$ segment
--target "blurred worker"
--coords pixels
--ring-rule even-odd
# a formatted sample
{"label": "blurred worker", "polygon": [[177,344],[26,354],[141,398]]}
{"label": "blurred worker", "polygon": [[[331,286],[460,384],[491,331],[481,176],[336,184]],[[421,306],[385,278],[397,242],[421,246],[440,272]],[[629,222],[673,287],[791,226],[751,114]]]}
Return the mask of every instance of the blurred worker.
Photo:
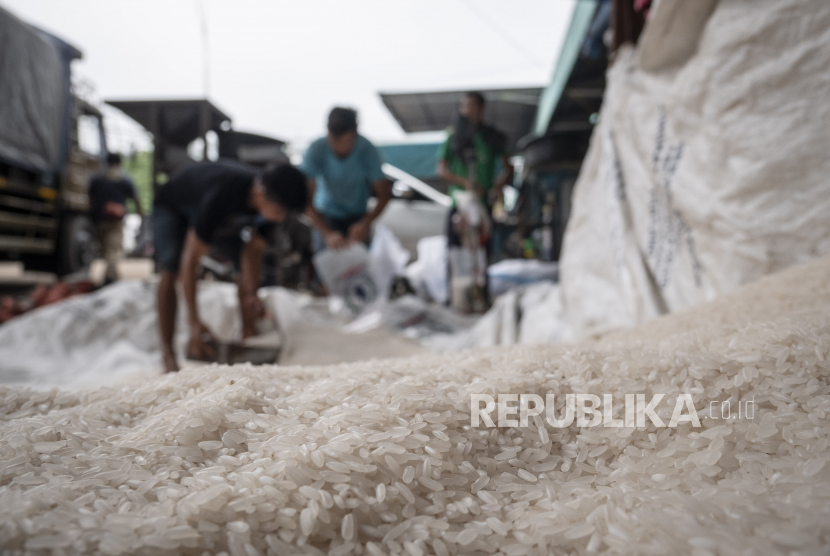
{"label": "blurred worker", "polygon": [[[384,177],[379,154],[371,142],[357,133],[357,112],[347,108],[334,107],[328,117],[328,135],[312,143],[306,152],[301,167],[308,177],[308,183],[312,203],[307,211],[316,228],[314,251],[318,251],[325,247],[336,249],[344,247],[350,242],[368,242],[371,224],[383,211],[391,197],[391,182]],[[372,211],[368,211],[367,202],[373,194],[378,200]]]}
{"label": "blurred worker", "polygon": [[[438,176],[449,184],[448,192],[453,200],[447,226],[449,261],[449,280],[452,304],[460,310],[482,311],[487,306],[486,271],[489,247],[490,225],[489,218],[495,206],[503,206],[503,187],[512,181],[514,171],[507,155],[506,137],[503,133],[484,123],[485,100],[481,93],[469,92],[463,97],[456,122],[439,152]],[[502,172],[496,177],[497,165],[501,162]],[[479,205],[488,216],[478,214]],[[467,250],[469,257],[460,252]]]}
{"label": "blurred worker", "polygon": [[127,211],[126,206],[127,201],[132,199],[135,204],[136,212],[143,217],[142,207],[133,183],[130,179],[123,175],[121,166],[122,160],[120,155],[116,153],[109,153],[106,158],[107,168],[105,174],[92,178],[88,189],[92,219],[95,224],[98,239],[101,246],[106,264],[105,285],[118,279],[118,271],[117,266],[123,254],[123,220]]}
{"label": "blurred worker", "polygon": [[[165,372],[178,371],[173,345],[177,305],[176,282],[180,275],[186,304],[190,331],[188,355],[194,358],[210,358],[216,355],[211,344],[215,341],[211,332],[200,320],[196,298],[197,273],[201,258],[208,253],[211,242],[219,239],[241,218],[260,218],[270,222],[283,222],[290,212],[302,212],[307,206],[306,178],[297,168],[287,164],[270,168],[259,174],[242,166],[205,162],[187,168],[158,189],[154,205],[153,221],[156,261],[160,274],[157,302]],[[254,322],[264,311],[257,296],[262,258],[267,243],[254,227],[247,227],[239,263],[238,295],[243,323],[243,338],[255,334]]]}
{"label": "blurred worker", "polygon": [[[470,92],[463,97],[457,121],[439,151],[438,172],[440,178],[450,184],[448,192],[452,198],[456,192],[464,190],[474,193],[489,212],[498,204],[503,204],[503,187],[512,181],[514,169],[509,160],[505,135],[493,127],[484,123],[485,99],[480,92]],[[497,164],[501,162],[502,172],[496,177]],[[474,176],[469,172],[474,167]]]}

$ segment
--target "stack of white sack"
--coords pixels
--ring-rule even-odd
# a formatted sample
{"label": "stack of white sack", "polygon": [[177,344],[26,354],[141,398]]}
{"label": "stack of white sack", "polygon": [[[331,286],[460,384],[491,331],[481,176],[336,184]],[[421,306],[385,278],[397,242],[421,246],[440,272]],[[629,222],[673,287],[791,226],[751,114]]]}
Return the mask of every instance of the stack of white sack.
{"label": "stack of white sack", "polygon": [[[524,346],[324,367],[205,367],[122,387],[76,392],[0,388],[0,548],[8,554],[191,554],[272,555],[489,554],[819,554],[828,551],[830,492],[830,384],[830,257],[765,278],[702,306],[596,342],[554,346]],[[669,427],[644,417],[642,426],[550,425],[542,415],[530,416],[526,426],[471,427],[471,394],[553,394],[558,418],[569,393],[614,396],[613,413],[604,419],[622,420],[625,395],[664,396],[654,414],[668,425],[677,399],[690,398],[700,420]]]}
{"label": "stack of white sack", "polygon": [[577,183],[561,261],[561,287],[566,323],[576,337],[634,324],[711,299],[768,274],[830,252],[830,158],[826,155],[830,138],[830,83],[825,72],[830,63],[830,4],[822,0],[781,0],[774,2],[751,2],[744,0],[664,0],[657,4],[636,48],[621,48],[609,71],[601,115]]}
{"label": "stack of white sack", "polygon": [[830,124],[830,84],[825,71],[830,65],[830,4],[823,0],[781,0],[774,2],[749,2],[745,0],[663,0],[655,5],[638,46],[620,48],[609,71],[601,114],[576,185],[560,263],[560,286],[534,290],[527,302],[521,289],[498,303],[476,333],[441,339],[436,349],[451,350],[474,346],[577,339],[640,323],[709,300],[778,270],[830,253]]}

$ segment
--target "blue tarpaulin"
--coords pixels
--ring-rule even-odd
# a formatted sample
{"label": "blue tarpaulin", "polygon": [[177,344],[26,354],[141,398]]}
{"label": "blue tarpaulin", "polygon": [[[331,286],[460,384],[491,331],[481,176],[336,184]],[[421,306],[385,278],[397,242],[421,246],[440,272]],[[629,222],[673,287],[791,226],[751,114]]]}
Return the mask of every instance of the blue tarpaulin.
{"label": "blue tarpaulin", "polygon": [[381,145],[377,147],[381,154],[383,162],[390,164],[421,180],[437,179],[437,158],[441,142],[432,143],[410,143],[386,145]]}

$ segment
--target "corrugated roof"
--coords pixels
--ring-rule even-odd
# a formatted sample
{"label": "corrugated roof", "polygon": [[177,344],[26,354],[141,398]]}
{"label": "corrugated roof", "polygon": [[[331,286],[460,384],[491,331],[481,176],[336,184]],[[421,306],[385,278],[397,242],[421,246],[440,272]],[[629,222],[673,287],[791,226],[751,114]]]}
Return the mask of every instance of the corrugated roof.
{"label": "corrugated roof", "polygon": [[541,95],[533,127],[533,132],[538,135],[544,135],[548,129],[553,115],[571,75],[597,8],[597,0],[581,0],[576,3],[572,16],[571,22],[562,47],[550,82]]}
{"label": "corrugated roof", "polygon": [[[467,89],[454,91],[399,93],[380,93],[381,99],[405,132],[440,131],[449,127],[458,111],[460,102]],[[542,88],[518,88],[479,90],[485,97],[487,104],[485,115],[485,120],[506,134],[511,148],[523,136],[531,131]]]}
{"label": "corrugated roof", "polygon": [[567,169],[572,172],[580,167],[589,146],[591,137],[603,99],[607,66],[607,55],[600,39],[609,19],[610,3],[597,0],[580,0],[575,4],[569,28],[553,71],[551,81],[542,93],[532,132],[519,142],[519,148],[524,155],[527,168]]}
{"label": "corrugated roof", "polygon": [[[206,130],[221,131],[223,122],[230,122],[231,118],[206,99],[194,99],[192,100],[105,100],[106,103],[120,110],[140,124],[152,133],[159,133],[164,140],[174,145],[185,146],[198,137]],[[206,115],[207,121],[204,131],[200,125],[199,118],[203,110]],[[158,115],[159,120],[154,120],[154,114]],[[161,129],[156,129],[157,124]]]}

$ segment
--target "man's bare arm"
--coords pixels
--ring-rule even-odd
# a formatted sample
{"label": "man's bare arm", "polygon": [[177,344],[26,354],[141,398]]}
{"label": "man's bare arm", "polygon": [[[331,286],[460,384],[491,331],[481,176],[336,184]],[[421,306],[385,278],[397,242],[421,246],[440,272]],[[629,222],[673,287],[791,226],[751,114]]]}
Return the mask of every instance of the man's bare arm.
{"label": "man's bare arm", "polygon": [[392,182],[385,178],[375,182],[372,187],[376,197],[377,203],[371,212],[367,214],[365,218],[371,223],[380,216],[392,197]]}
{"label": "man's bare arm", "polygon": [[391,183],[388,179],[384,178],[377,181],[373,184],[373,188],[377,201],[373,209],[357,222],[350,227],[348,234],[351,241],[356,242],[362,242],[367,240],[371,227],[371,223],[380,216],[390,200],[392,196]]}
{"label": "man's bare arm", "polygon": [[438,175],[440,179],[451,184],[460,186],[466,190],[475,193],[480,198],[482,197],[483,191],[480,186],[469,179],[458,175],[452,172],[449,168],[449,166],[445,160],[440,160],[438,164]]}
{"label": "man's bare arm", "polygon": [[309,203],[305,212],[311,219],[314,225],[322,235],[327,246],[331,248],[339,248],[345,246],[345,238],[339,232],[333,231],[328,227],[320,214],[313,205],[313,200],[316,188],[316,182],[312,179],[308,179]]}
{"label": "man's bare arm", "polygon": [[458,175],[452,172],[449,168],[449,166],[446,161],[442,159],[438,163],[437,172],[440,179],[451,184],[460,186],[466,189],[471,190],[472,185],[469,179]]}
{"label": "man's bare arm", "polygon": [[308,195],[309,202],[305,213],[311,218],[314,225],[323,235],[331,231],[326,225],[321,216],[314,206],[313,201],[316,190],[316,183],[314,179],[309,178],[307,181]]}
{"label": "man's bare arm", "polygon": [[240,276],[237,284],[243,328],[243,339],[256,334],[255,323],[264,311],[257,295],[260,279],[263,256],[267,246],[265,240],[256,233],[251,240],[244,245],[240,258]]}

